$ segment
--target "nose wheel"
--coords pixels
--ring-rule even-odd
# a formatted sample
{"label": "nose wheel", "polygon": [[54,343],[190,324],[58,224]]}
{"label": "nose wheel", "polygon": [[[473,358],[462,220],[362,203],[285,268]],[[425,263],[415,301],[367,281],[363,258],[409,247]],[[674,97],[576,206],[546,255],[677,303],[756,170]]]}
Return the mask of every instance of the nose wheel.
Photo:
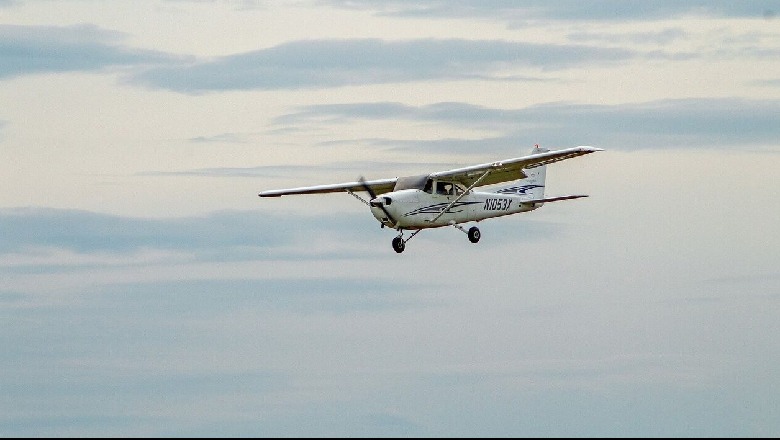
{"label": "nose wheel", "polygon": [[400,236],[396,236],[392,241],[392,246],[395,251],[400,254],[401,253],[405,250],[405,243],[404,239]]}

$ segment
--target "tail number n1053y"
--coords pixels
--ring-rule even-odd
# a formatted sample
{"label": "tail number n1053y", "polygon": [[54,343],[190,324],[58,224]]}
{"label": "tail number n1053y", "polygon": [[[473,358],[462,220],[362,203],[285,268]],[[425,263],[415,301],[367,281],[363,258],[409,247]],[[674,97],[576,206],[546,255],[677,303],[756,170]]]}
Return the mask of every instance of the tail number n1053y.
{"label": "tail number n1053y", "polygon": [[488,211],[508,211],[511,205],[512,199],[498,199],[490,198],[486,199],[483,210]]}

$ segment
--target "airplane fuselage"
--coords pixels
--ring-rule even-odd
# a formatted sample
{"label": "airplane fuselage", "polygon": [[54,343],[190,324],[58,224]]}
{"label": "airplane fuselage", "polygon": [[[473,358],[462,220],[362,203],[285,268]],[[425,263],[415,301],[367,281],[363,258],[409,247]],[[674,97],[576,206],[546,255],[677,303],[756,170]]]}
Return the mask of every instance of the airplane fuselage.
{"label": "airplane fuselage", "polygon": [[[417,189],[409,189],[382,194],[371,201],[371,211],[375,218],[386,226],[397,229],[407,229],[414,230],[447,226],[525,212],[533,210],[539,207],[541,203],[526,203],[527,198],[516,195],[471,191],[464,195],[454,194],[433,194]],[[449,206],[445,214],[440,213]],[[392,220],[388,218],[387,213],[392,216]],[[383,204],[384,209],[378,205]]]}

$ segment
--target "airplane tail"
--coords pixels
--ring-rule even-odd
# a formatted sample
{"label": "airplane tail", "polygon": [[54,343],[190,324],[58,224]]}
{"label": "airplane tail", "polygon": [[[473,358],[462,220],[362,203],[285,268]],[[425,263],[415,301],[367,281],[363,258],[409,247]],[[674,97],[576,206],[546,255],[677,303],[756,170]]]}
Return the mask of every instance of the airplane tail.
{"label": "airplane tail", "polygon": [[[507,194],[523,196],[529,200],[540,200],[544,199],[544,195],[546,174],[546,165],[542,165],[524,170],[526,177],[512,182],[509,186],[498,188],[495,192],[499,194]],[[540,148],[537,144],[531,152],[531,154],[538,154],[550,151],[551,150]]]}

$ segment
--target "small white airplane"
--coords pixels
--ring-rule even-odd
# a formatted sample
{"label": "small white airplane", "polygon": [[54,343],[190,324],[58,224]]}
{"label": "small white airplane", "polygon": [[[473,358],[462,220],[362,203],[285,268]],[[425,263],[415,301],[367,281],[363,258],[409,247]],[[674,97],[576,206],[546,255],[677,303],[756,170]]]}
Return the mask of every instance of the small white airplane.
{"label": "small white airplane", "polygon": [[[540,207],[545,203],[582,198],[586,195],[572,195],[548,198],[544,197],[546,165],[567,159],[603,150],[586,146],[550,151],[536,145],[529,156],[482,164],[419,176],[403,177],[367,181],[361,178],[356,182],[265,191],[260,193],[259,197],[279,197],[285,195],[318,194],[336,192],[346,192],[368,205],[373,215],[382,225],[398,231],[398,235],[392,241],[392,247],[398,253],[403,252],[408,241],[424,229],[452,226],[467,234],[470,242],[477,243],[482,235],[476,225],[467,230],[460,225],[464,223],[480,221],[491,218],[531,211]],[[477,187],[500,184],[506,182],[512,183],[482,192],[473,191]],[[367,201],[355,192],[366,191],[371,198]],[[404,238],[404,231],[414,231],[408,238]]]}

